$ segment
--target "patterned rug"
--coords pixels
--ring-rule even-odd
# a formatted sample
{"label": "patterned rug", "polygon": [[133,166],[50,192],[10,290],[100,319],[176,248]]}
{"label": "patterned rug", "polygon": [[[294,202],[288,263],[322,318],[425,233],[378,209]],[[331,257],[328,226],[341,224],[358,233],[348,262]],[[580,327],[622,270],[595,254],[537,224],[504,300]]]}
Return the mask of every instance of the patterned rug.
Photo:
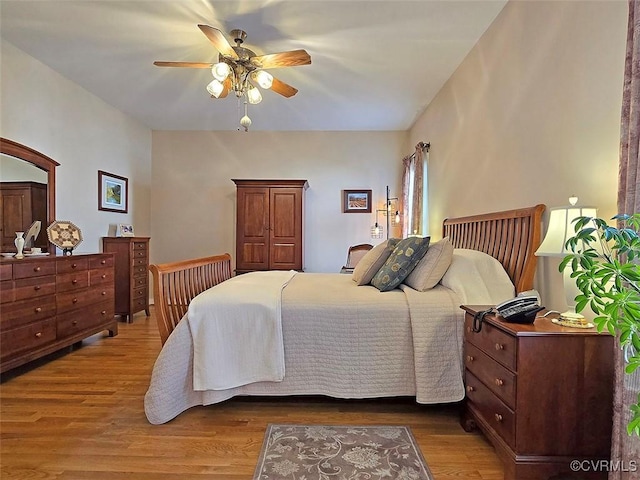
{"label": "patterned rug", "polygon": [[253,479],[258,480],[357,480],[363,479],[380,480],[434,480],[409,428],[402,426],[333,426],[311,425],[278,425],[270,424],[267,428],[262,448]]}

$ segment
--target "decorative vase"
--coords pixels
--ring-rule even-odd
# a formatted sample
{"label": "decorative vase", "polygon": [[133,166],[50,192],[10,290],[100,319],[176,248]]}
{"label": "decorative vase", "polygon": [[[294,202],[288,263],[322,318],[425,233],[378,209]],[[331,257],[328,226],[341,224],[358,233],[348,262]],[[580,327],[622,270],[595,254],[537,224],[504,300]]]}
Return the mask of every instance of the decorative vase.
{"label": "decorative vase", "polygon": [[14,241],[14,243],[17,249],[17,254],[16,252],[15,258],[19,259],[24,258],[23,251],[25,240],[23,236],[25,232],[16,232],[16,238]]}

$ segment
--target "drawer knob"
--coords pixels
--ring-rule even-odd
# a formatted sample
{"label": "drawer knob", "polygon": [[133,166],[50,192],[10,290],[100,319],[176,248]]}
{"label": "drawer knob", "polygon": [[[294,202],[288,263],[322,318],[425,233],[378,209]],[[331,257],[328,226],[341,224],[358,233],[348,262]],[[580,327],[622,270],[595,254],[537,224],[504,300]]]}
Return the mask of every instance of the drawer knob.
{"label": "drawer knob", "polygon": [[466,388],[466,391],[470,393],[474,391],[475,391],[474,387],[470,385],[469,384]]}
{"label": "drawer knob", "polygon": [[497,351],[504,350],[504,345],[499,343],[496,343],[495,346],[495,348]]}
{"label": "drawer knob", "polygon": [[103,296],[107,294],[107,292],[106,291],[102,291],[101,294],[102,296],[103,294]]}
{"label": "drawer knob", "polygon": [[468,362],[472,362],[474,361],[474,357],[470,355],[469,355],[466,357]]}
{"label": "drawer knob", "polygon": [[37,332],[35,335],[36,338],[40,338],[42,336],[42,332]]}
{"label": "drawer knob", "polygon": [[502,379],[496,378],[495,380],[495,384],[498,386],[502,386],[504,385],[504,381]]}
{"label": "drawer knob", "polygon": [[104,315],[102,316],[106,315],[106,311],[104,309],[102,312],[101,310],[101,315]]}
{"label": "drawer knob", "polygon": [[37,291],[38,291],[42,288],[41,287],[40,285],[36,285],[35,287],[34,285],[34,290]]}
{"label": "drawer knob", "polygon": [[103,279],[107,278],[106,277],[106,274],[104,274],[100,277]]}
{"label": "drawer knob", "polygon": [[74,326],[78,324],[78,323],[75,319],[73,322],[72,320],[72,325],[74,325]]}
{"label": "drawer knob", "polygon": [[37,307],[34,309],[35,313],[39,313],[43,310],[42,309],[41,307]]}
{"label": "drawer knob", "polygon": [[497,413],[496,412],[495,417],[496,421],[501,422],[503,421],[503,419],[502,415],[501,415]]}
{"label": "drawer knob", "polygon": [[71,266],[71,268],[75,269],[77,266],[77,264],[73,263]]}
{"label": "drawer knob", "polygon": [[73,285],[77,284],[78,280],[77,282],[77,279],[73,279],[72,282]]}
{"label": "drawer knob", "polygon": [[106,260],[101,260],[101,264],[104,265],[106,264]]}
{"label": "drawer knob", "polygon": [[72,301],[73,305],[74,304],[78,302],[78,299],[77,298],[73,298]]}
{"label": "drawer knob", "polygon": [[39,272],[41,269],[41,267],[37,266],[39,267],[34,267],[33,270],[35,272]]}

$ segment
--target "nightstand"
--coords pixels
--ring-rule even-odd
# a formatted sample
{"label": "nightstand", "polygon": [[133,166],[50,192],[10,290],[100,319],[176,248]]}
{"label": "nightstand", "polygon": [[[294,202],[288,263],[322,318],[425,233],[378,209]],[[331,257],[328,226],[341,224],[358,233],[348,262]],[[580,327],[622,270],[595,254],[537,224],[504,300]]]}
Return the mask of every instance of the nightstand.
{"label": "nightstand", "polygon": [[507,323],[500,317],[492,314],[485,316],[481,331],[477,333],[472,330],[474,314],[491,306],[463,306],[465,311],[464,354],[466,398],[463,403],[461,423],[466,432],[478,427],[493,445],[505,466],[505,480],[542,480],[558,475],[562,478],[607,479],[607,472],[571,472],[571,461],[596,461],[610,459],[614,367],[613,360],[614,338],[607,334],[598,334],[595,329],[581,329],[562,327],[554,324],[547,318],[537,318],[534,324]]}

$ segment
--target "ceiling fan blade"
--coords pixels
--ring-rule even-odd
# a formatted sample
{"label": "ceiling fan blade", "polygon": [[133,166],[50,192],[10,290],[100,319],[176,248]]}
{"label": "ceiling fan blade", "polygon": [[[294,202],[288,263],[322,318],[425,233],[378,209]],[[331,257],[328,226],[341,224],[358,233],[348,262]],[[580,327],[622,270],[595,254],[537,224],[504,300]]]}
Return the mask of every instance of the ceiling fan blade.
{"label": "ceiling fan blade", "polygon": [[291,51],[257,56],[251,58],[251,62],[260,68],[266,69],[284,67],[304,65],[311,64],[311,56],[303,49]]}
{"label": "ceiling fan blade", "polygon": [[209,63],[191,62],[176,62],[154,61],[154,65],[162,67],[174,67],[197,68],[212,68],[213,64]]}
{"label": "ceiling fan blade", "polygon": [[228,78],[224,80],[223,85],[223,90],[219,96],[218,98],[225,98],[228,94],[232,88],[232,83],[230,78]]}
{"label": "ceiling fan blade", "polygon": [[218,51],[223,55],[229,57],[233,59],[238,59],[238,56],[224,35],[220,30],[215,28],[208,25],[199,24],[198,26],[202,32],[203,32]]}
{"label": "ceiling fan blade", "polygon": [[283,96],[288,98],[294,96],[298,91],[297,89],[281,81],[274,77],[272,85],[271,90]]}

